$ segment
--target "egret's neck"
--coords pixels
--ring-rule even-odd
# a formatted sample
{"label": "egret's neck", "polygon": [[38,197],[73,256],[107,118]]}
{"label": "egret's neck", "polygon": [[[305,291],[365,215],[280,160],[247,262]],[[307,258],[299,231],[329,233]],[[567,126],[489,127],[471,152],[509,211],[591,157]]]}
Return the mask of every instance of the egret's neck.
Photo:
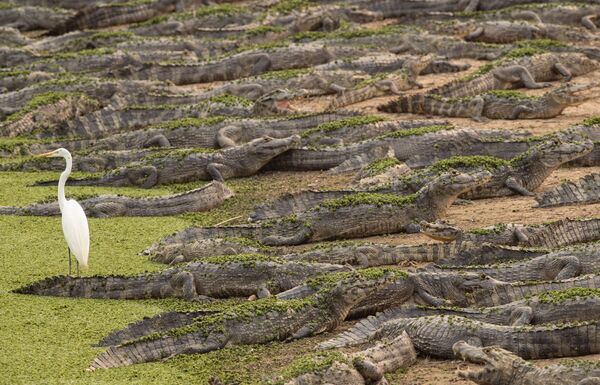
{"label": "egret's neck", "polygon": [[71,172],[72,166],[72,158],[65,158],[66,162],[66,166],[65,170],[61,173],[58,186],[58,199],[59,205],[62,210],[66,202],[65,194],[64,189],[66,182]]}

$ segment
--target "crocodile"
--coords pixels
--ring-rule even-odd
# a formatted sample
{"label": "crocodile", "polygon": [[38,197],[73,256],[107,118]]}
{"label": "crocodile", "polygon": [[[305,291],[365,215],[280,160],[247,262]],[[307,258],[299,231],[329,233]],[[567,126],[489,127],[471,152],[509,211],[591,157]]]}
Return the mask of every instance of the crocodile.
{"label": "crocodile", "polygon": [[265,95],[253,102],[243,98],[228,96],[210,98],[197,104],[171,105],[131,105],[118,110],[108,107],[76,118],[63,124],[63,130],[58,132],[58,136],[94,139],[125,131],[130,131],[151,125],[176,119],[212,116],[236,116],[240,117],[261,116],[277,114],[286,114],[294,112],[287,99],[291,96],[287,90],[276,90],[271,93]]}
{"label": "crocodile", "polygon": [[139,4],[134,3],[92,4],[82,9],[71,17],[65,20],[48,31],[49,36],[59,35],[76,30],[81,30],[103,28],[117,25],[134,23],[144,21],[161,14],[172,12],[177,8],[179,1],[175,0],[159,0],[150,2],[143,2]]}
{"label": "crocodile", "polygon": [[55,76],[54,74],[36,71],[18,70],[16,71],[12,71],[0,72],[0,89],[5,93],[25,88],[38,83],[50,80]]}
{"label": "crocodile", "polygon": [[3,67],[12,68],[10,67],[16,68],[21,65],[35,60],[38,58],[37,54],[25,48],[17,47],[18,48],[0,46],[0,63],[2,63]]}
{"label": "crocodile", "polygon": [[59,128],[64,122],[97,110],[100,108],[100,103],[96,100],[90,98],[84,94],[76,93],[46,93],[35,97],[20,111],[13,114],[9,115],[5,121],[0,123],[0,135],[10,137],[33,134],[37,132],[41,135],[52,135],[55,131],[60,131]]}
{"label": "crocodile", "polygon": [[69,10],[57,8],[53,8],[41,6],[37,3],[27,6],[3,7],[0,11],[0,25],[17,29],[21,31],[27,31],[43,29],[47,30],[53,28],[66,20],[75,13]]}
{"label": "crocodile", "polygon": [[491,22],[475,23],[475,29],[465,36],[465,40],[499,44],[506,43],[511,43],[522,40],[541,39],[550,39],[558,41],[574,42],[579,41],[592,41],[598,39],[595,35],[585,29],[555,24],[536,24],[520,21],[495,21]]}
{"label": "crocodile", "polygon": [[[508,262],[494,265],[446,267],[442,265],[440,267],[444,270],[450,270],[465,271],[483,274],[505,282],[532,281],[557,280],[563,280],[598,271],[598,267],[597,256],[599,248],[599,243],[591,243],[588,245],[582,246],[580,245],[558,250],[529,260],[514,262]],[[438,267],[428,267],[435,271]]]}
{"label": "crocodile", "polygon": [[190,300],[199,300],[209,297],[213,298],[246,297],[257,294],[260,290],[266,296],[288,290],[305,282],[308,278],[331,272],[347,271],[351,269],[340,265],[318,264],[306,264],[295,262],[284,262],[275,257],[249,254],[231,256],[209,257],[200,261],[174,267],[154,273],[147,273],[134,276],[98,276],[84,277],[56,276],[37,281],[15,290],[16,293],[49,296],[118,299],[179,298]]}
{"label": "crocodile", "polygon": [[427,55],[416,59],[407,61],[402,69],[389,74],[382,74],[369,80],[366,85],[360,87],[360,84],[353,89],[344,90],[332,100],[328,107],[329,110],[334,110],[338,108],[357,103],[366,100],[381,96],[385,96],[391,93],[397,95],[401,94],[401,91],[405,91],[416,87],[422,88],[421,84],[417,83],[416,78],[431,62],[434,58],[434,55]]}
{"label": "crocodile", "polygon": [[[350,145],[333,147],[311,147],[292,150],[277,157],[266,168],[275,170],[296,171],[328,170],[333,169],[344,171],[356,170],[378,159],[389,157],[390,148],[397,159],[405,162],[410,167],[423,167],[432,163],[439,158],[444,158],[469,152],[473,155],[487,155],[495,149],[493,156],[513,157],[527,150],[530,146],[520,135],[502,130],[493,130],[455,129],[450,125],[432,122],[433,126],[427,126],[414,129],[404,129]],[[357,164],[351,159],[363,160]]]}
{"label": "crocodile", "polygon": [[561,362],[540,367],[535,366],[510,351],[497,346],[480,347],[472,345],[464,341],[458,341],[453,346],[454,354],[466,361],[484,365],[483,368],[457,370],[457,374],[460,378],[482,385],[595,385],[600,384],[600,369],[595,361],[579,360],[565,360]]}
{"label": "crocodile", "polygon": [[[534,359],[567,357],[598,353],[600,349],[595,337],[600,331],[600,322],[596,320],[572,323],[525,326],[511,326],[491,324],[458,316],[435,315],[425,317],[396,319],[384,323],[376,333],[374,338],[394,338],[405,330],[411,339],[417,352],[422,355],[443,358],[453,358],[453,344],[459,341],[469,341],[474,344],[481,346],[497,345],[511,351],[525,358]],[[337,346],[324,343],[319,346],[323,348]],[[353,344],[354,340],[347,343]]]}
{"label": "crocodile", "polygon": [[445,315],[451,317],[461,317],[490,324],[515,326],[534,325],[544,325],[550,323],[586,321],[590,321],[595,319],[596,310],[600,308],[599,289],[572,288],[538,294],[523,300],[513,302],[503,305],[484,308],[437,307],[418,305],[405,305],[389,308],[372,316],[363,319],[354,324],[351,328],[323,344],[322,347],[340,347],[346,345],[350,341],[354,344],[368,341],[373,338],[386,322],[406,318],[426,317],[436,315]]}
{"label": "crocodile", "polygon": [[[320,206],[292,217],[285,217],[270,223],[259,225],[245,225],[225,227],[202,228],[192,227],[169,236],[147,249],[146,254],[153,254],[158,250],[172,244],[183,244],[203,239],[241,236],[255,239],[265,245],[292,245],[327,240],[364,237],[372,235],[411,231],[414,227],[414,222],[442,216],[458,195],[488,181],[491,175],[488,171],[468,175],[452,171],[440,176],[414,195],[404,197],[382,194],[368,194],[360,193],[336,200],[325,201]],[[362,218],[359,225],[351,219],[358,216]]]}
{"label": "crocodile", "polygon": [[[324,385],[329,384],[334,385],[361,384],[387,384],[385,373],[407,368],[416,362],[416,353],[409,336],[405,333],[393,339],[379,342],[372,347],[351,354],[341,353],[330,355],[320,353],[316,353],[315,357],[308,357],[309,362],[316,362],[318,369],[305,372],[286,382],[287,385]],[[333,362],[322,365],[322,361],[328,358]],[[306,362],[307,358],[303,357],[301,362]]]}
{"label": "crocodile", "polygon": [[575,83],[567,83],[538,97],[532,97],[513,91],[489,91],[477,96],[458,99],[447,99],[434,94],[426,94],[400,100],[395,106],[395,112],[456,117],[468,117],[478,121],[490,119],[548,119],[558,116],[566,107],[579,105],[597,96],[593,94],[578,95],[581,93],[597,86],[596,83],[579,84]]}
{"label": "crocodile", "polygon": [[268,161],[277,155],[299,144],[300,137],[296,135],[285,138],[277,139],[267,137],[257,138],[245,144],[214,152],[199,151],[194,149],[167,151],[164,155],[158,154],[139,162],[135,162],[110,172],[99,178],[84,179],[77,181],[71,181],[69,184],[105,186],[137,186],[145,188],[150,188],[156,185],[190,182],[201,180],[216,180],[222,182],[226,179],[252,175],[259,171]]}
{"label": "crocodile", "polygon": [[119,78],[128,75],[129,79],[148,80],[168,80],[178,85],[187,84],[231,80],[260,74],[268,71],[299,68],[325,63],[333,59],[333,54],[323,45],[304,45],[279,48],[271,50],[257,50],[239,53],[222,59],[218,59],[210,62],[195,64],[173,64],[145,63],[140,69],[130,73],[118,73]]}
{"label": "crocodile", "polygon": [[[426,170],[416,171],[393,181],[387,186],[374,188],[366,191],[378,193],[391,193],[399,195],[405,195],[414,193],[449,168],[457,169],[463,172],[475,172],[487,168],[492,174],[491,180],[485,184],[460,195],[461,198],[476,199],[505,196],[516,194],[525,195],[533,195],[532,191],[538,188],[551,173],[567,162],[589,153],[594,146],[591,142],[576,135],[562,139],[556,138],[547,140],[532,148],[525,153],[508,162],[496,158],[482,157],[453,157],[436,163]],[[338,198],[357,193],[357,190],[333,190],[321,191],[309,190],[291,194],[286,194],[272,202],[256,207],[253,213],[248,218],[252,221],[289,215],[304,211],[317,205],[324,200]]]}
{"label": "crocodile", "polygon": [[31,144],[25,149],[30,152],[46,152],[61,147],[67,148],[71,151],[86,150],[120,150],[159,147],[225,148],[239,145],[263,136],[282,138],[301,133],[322,124],[337,121],[354,116],[354,113],[325,113],[316,114],[257,119],[227,119],[223,117],[193,118],[183,118],[159,123],[144,129],[112,135],[98,140],[91,139],[75,140],[45,144]]}
{"label": "crocodile", "polygon": [[536,196],[537,207],[551,207],[583,203],[587,204],[600,202],[600,173],[592,173],[585,176],[574,182],[567,181],[556,187],[538,194]]}
{"label": "crocodile", "polygon": [[[207,211],[222,204],[226,200],[233,196],[233,192],[220,182],[212,182],[205,186],[178,194],[149,198],[136,198],[113,195],[103,195],[81,200],[79,202],[88,216],[102,218],[120,216],[156,216],[175,215],[187,212],[196,212]],[[60,215],[60,209],[57,202],[34,204],[23,207],[0,207],[0,215],[55,216]]]}
{"label": "crocodile", "polygon": [[[150,257],[150,260],[158,263],[171,264],[199,260],[203,258],[212,256],[267,253],[271,254],[270,250],[261,245],[246,238],[241,238],[232,237],[228,238],[217,238],[186,243],[181,249],[177,244],[172,247],[165,247],[159,250]],[[332,264],[344,264],[340,262],[325,262]],[[284,261],[289,259],[282,258]]]}
{"label": "crocodile", "polygon": [[4,46],[9,46],[18,47],[27,45],[31,43],[32,39],[24,35],[18,30],[14,28],[10,27],[0,27],[0,38],[2,41]]}
{"label": "crocodile", "polygon": [[[408,55],[397,55],[389,53],[375,53],[356,58],[336,60],[315,67],[315,69],[332,70],[358,71],[373,75],[383,72],[393,72],[402,69],[409,60],[413,60],[417,57]],[[417,75],[424,75],[436,73],[449,73],[465,71],[471,67],[469,64],[455,64],[448,60],[440,59],[436,57]]]}
{"label": "crocodile", "polygon": [[233,307],[230,312],[221,313],[205,319],[201,318],[184,327],[171,329],[158,335],[154,334],[129,341],[120,345],[111,347],[94,359],[88,370],[116,367],[159,360],[181,354],[205,353],[234,345],[261,344],[277,341],[294,340],[318,334],[335,329],[345,318],[349,310],[358,302],[378,291],[381,286],[393,278],[393,273],[371,274],[364,277],[358,275],[344,280],[308,298],[299,300],[282,301],[272,298],[268,298]]}
{"label": "crocodile", "polygon": [[[520,87],[524,87],[534,89],[547,87],[551,85],[550,81],[564,79],[568,81],[575,76],[579,76],[593,71],[598,67],[597,62],[588,58],[584,54],[574,53],[544,53],[536,55],[523,57],[510,61],[502,61],[500,65],[490,64],[487,72],[473,78],[459,79],[428,91],[429,94],[433,94],[448,98],[459,98],[478,95],[493,90],[502,90]],[[403,96],[397,100],[388,103],[379,107],[380,111],[391,112],[402,112],[402,106],[415,105],[410,99],[423,99],[423,95],[418,95]],[[413,106],[413,110],[419,110]]]}

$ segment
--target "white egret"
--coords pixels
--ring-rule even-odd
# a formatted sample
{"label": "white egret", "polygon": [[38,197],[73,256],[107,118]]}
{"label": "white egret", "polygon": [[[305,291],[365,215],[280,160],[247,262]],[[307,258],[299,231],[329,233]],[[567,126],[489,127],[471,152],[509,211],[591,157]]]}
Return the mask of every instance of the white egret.
{"label": "white egret", "polygon": [[66,200],[64,190],[65,184],[71,172],[72,166],[72,157],[69,151],[63,148],[60,148],[54,151],[39,155],[39,157],[63,157],[66,162],[66,169],[61,173],[58,185],[58,200],[60,209],[62,216],[62,227],[65,239],[68,245],[69,257],[69,275],[71,275],[71,252],[75,255],[77,266],[77,274],[79,277],[79,264],[86,268],[88,264],[89,248],[89,231],[87,217],[81,205],[76,200]]}

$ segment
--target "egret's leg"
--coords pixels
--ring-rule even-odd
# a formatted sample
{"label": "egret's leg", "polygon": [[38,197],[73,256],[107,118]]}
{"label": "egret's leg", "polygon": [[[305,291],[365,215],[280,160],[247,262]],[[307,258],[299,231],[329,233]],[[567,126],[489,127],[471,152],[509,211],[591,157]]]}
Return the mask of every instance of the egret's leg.
{"label": "egret's leg", "polygon": [[71,276],[71,269],[72,271],[71,264],[71,257],[70,248],[68,248],[69,262],[69,274],[67,275]]}
{"label": "egret's leg", "polygon": [[76,263],[77,277],[81,276],[80,275],[79,268],[79,264],[78,260],[76,260]]}

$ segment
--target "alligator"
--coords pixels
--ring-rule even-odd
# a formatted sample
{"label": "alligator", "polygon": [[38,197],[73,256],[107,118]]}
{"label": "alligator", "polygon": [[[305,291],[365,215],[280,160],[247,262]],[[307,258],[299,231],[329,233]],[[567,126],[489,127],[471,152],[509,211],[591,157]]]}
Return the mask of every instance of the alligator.
{"label": "alligator", "polygon": [[422,88],[421,84],[417,83],[416,78],[431,62],[434,58],[434,55],[427,55],[416,59],[411,59],[407,60],[403,68],[389,74],[382,73],[381,75],[369,80],[364,86],[360,87],[360,84],[353,89],[344,90],[333,99],[327,109],[332,110],[352,104],[377,97],[392,94],[398,95],[402,92],[416,87]]}
{"label": "alligator", "polygon": [[111,347],[95,358],[88,369],[110,368],[159,360],[181,354],[205,353],[234,345],[261,344],[277,341],[294,340],[318,334],[335,329],[345,318],[350,309],[358,302],[377,292],[382,285],[392,280],[394,275],[384,272],[365,276],[357,275],[339,282],[308,298],[297,300],[281,301],[274,298],[267,298],[233,307],[230,311],[195,320],[190,324],[183,327],[171,329],[159,334],[153,334],[126,342],[120,345]]}
{"label": "alligator", "polygon": [[561,362],[540,367],[535,366],[513,353],[498,346],[481,347],[470,344],[464,341],[457,341],[452,348],[455,355],[467,361],[485,366],[481,369],[457,369],[457,374],[460,378],[482,385],[600,385],[600,369],[595,361],[577,360],[565,360]]}
{"label": "alligator", "polygon": [[77,181],[73,180],[69,184],[76,185],[116,186],[136,186],[146,188],[150,188],[156,185],[190,182],[201,180],[216,180],[222,182],[226,179],[252,175],[259,171],[268,161],[277,155],[299,144],[300,137],[296,135],[285,138],[277,139],[265,137],[255,139],[245,144],[222,150],[213,152],[195,149],[166,151],[164,155],[159,153],[139,162],[135,162],[110,172],[99,178],[82,179]]}
{"label": "alligator", "polygon": [[21,110],[8,116],[6,120],[0,124],[0,135],[11,137],[38,133],[45,136],[61,130],[58,127],[66,121],[96,110],[100,108],[100,103],[84,94],[76,93],[46,93],[35,97]]}
{"label": "alligator", "polygon": [[84,8],[71,17],[57,25],[48,32],[49,36],[59,35],[76,30],[81,30],[103,28],[117,25],[134,23],[147,20],[158,15],[175,11],[178,6],[179,0],[157,0],[152,2],[132,3],[92,4]]}
{"label": "alligator", "polygon": [[187,84],[231,80],[260,74],[268,71],[299,68],[325,63],[333,59],[333,55],[326,46],[318,45],[303,45],[278,48],[271,50],[254,50],[233,55],[222,59],[204,63],[194,64],[171,64],[145,63],[140,69],[133,72],[122,73],[118,72],[116,76],[142,80],[168,80],[178,85]]}
{"label": "alligator", "polygon": [[579,95],[580,92],[586,91],[597,86],[596,83],[579,84],[573,83],[567,83],[539,97],[532,97],[513,91],[488,91],[478,96],[455,99],[444,98],[434,94],[421,94],[414,97],[400,99],[395,106],[394,111],[417,114],[450,116],[455,117],[468,117],[478,121],[490,119],[548,119],[558,116],[565,108],[583,103],[597,96],[593,94]]}
{"label": "alligator", "polygon": [[[309,370],[298,375],[285,383],[289,385],[314,385],[381,384],[387,384],[384,374],[409,367],[416,362],[416,353],[409,336],[405,333],[389,341],[382,341],[370,348],[353,353],[334,353],[330,355],[317,352],[314,357],[303,357],[302,362],[314,362],[317,369]],[[323,367],[321,363],[326,357],[331,359],[332,363]]]}
{"label": "alligator", "polygon": [[[383,187],[378,187],[368,190],[369,192],[405,195],[414,193],[449,168],[457,169],[463,172],[472,172],[487,168],[492,174],[492,179],[487,183],[463,194],[459,197],[467,199],[478,199],[505,196],[516,194],[525,195],[533,195],[532,191],[538,188],[550,174],[563,164],[591,152],[593,145],[591,141],[583,139],[577,135],[573,136],[566,134],[567,138],[562,139],[556,138],[547,140],[532,148],[525,153],[508,162],[497,158],[483,157],[455,157],[440,161],[436,163],[426,170],[416,171],[400,178]],[[249,219],[252,221],[289,215],[307,210],[317,205],[324,200],[338,198],[357,193],[357,190],[333,190],[321,191],[309,190],[291,194],[286,194],[272,202],[256,207]]]}
{"label": "alligator", "polygon": [[14,7],[6,6],[0,9],[0,25],[7,27],[11,27],[23,31],[38,30],[43,29],[47,30],[53,28],[66,20],[74,14],[74,12],[66,9],[44,7],[34,2],[31,6],[16,6]]}
{"label": "alligator", "polygon": [[[120,216],[158,216],[175,215],[187,212],[196,212],[207,211],[222,204],[226,200],[233,196],[233,192],[220,182],[211,182],[205,186],[178,194],[148,198],[137,198],[113,195],[103,195],[81,200],[79,202],[88,216],[102,218]],[[0,207],[0,215],[55,216],[60,215],[60,209],[57,202],[34,204],[23,207]]]}
{"label": "alligator", "polygon": [[[429,94],[433,94],[448,98],[459,98],[478,95],[493,90],[502,90],[521,87],[536,89],[550,86],[549,81],[564,79],[569,80],[575,76],[579,76],[594,71],[598,67],[597,62],[588,58],[584,54],[574,53],[546,53],[523,57],[510,61],[502,61],[497,65],[492,64],[485,68],[486,72],[472,78],[459,79],[428,91]],[[402,106],[413,105],[413,110],[418,110],[410,99],[424,100],[422,95],[416,95],[404,96],[378,108],[382,111],[389,112],[402,112]]]}
{"label": "alligator", "polygon": [[[451,270],[466,271],[483,274],[505,282],[537,281],[552,280],[563,280],[598,271],[597,255],[599,248],[599,243],[591,243],[585,246],[579,245],[558,250],[529,260],[514,262],[509,262],[491,265],[485,265],[449,267],[439,266],[444,270],[450,269]],[[437,267],[429,267],[428,269],[437,269]]]}
{"label": "alligator", "polygon": [[199,300],[208,297],[214,298],[247,297],[259,293],[261,297],[285,291],[304,283],[307,279],[321,274],[351,270],[350,268],[339,265],[319,264],[309,264],[283,261],[277,258],[258,254],[243,254],[230,256],[208,257],[200,261],[174,267],[154,273],[147,273],[134,276],[103,276],[81,277],[59,276],[47,278],[30,284],[15,290],[16,293],[49,296],[120,299],[179,298],[190,300]]}
{"label": "alligator", "polygon": [[585,176],[574,182],[567,181],[556,187],[538,194],[536,196],[537,207],[551,207],[583,203],[587,204],[600,202],[600,173],[593,173]]}
{"label": "alligator", "polygon": [[211,98],[196,104],[186,105],[132,105],[118,111],[109,107],[77,118],[68,122],[64,125],[64,132],[59,132],[59,136],[74,136],[87,139],[95,139],[128,130],[128,131],[176,119],[212,116],[233,116],[244,117],[291,113],[293,111],[287,100],[291,96],[287,90],[276,90],[271,93],[264,95],[253,103],[247,99],[228,96]]}
{"label": "alligator", "polygon": [[561,290],[542,293],[526,299],[494,307],[482,308],[437,307],[418,305],[405,305],[389,308],[372,316],[365,318],[354,324],[351,328],[323,344],[322,347],[339,347],[347,345],[349,340],[354,344],[368,341],[375,336],[379,330],[386,322],[408,318],[428,317],[435,315],[445,315],[451,317],[461,317],[490,324],[518,326],[531,325],[544,325],[550,323],[588,321],[595,320],[596,311],[600,308],[600,289],[574,288]]}
{"label": "alligator", "polygon": [[[479,346],[497,345],[513,352],[524,358],[535,359],[567,357],[599,353],[600,348],[595,337],[600,331],[600,322],[596,320],[572,323],[526,326],[508,326],[491,324],[458,316],[435,315],[425,317],[396,319],[384,323],[375,334],[374,338],[394,338],[404,331],[409,335],[417,352],[425,356],[444,358],[453,358],[453,344],[459,341],[468,341]],[[321,348],[340,346],[325,342],[320,345]],[[358,343],[363,342],[363,338],[356,338]],[[351,340],[345,345],[352,345],[355,341]]]}
{"label": "alligator", "polygon": [[10,67],[16,68],[21,65],[38,59],[38,55],[24,48],[18,47],[17,48],[0,46],[0,63],[2,63],[3,67],[12,68]]}
{"label": "alligator", "polygon": [[[246,238],[228,237],[230,238],[218,238],[198,241],[187,243],[181,248],[176,245],[165,247],[159,250],[150,257],[151,261],[167,264],[172,264],[200,260],[206,257],[219,256],[225,256],[243,254],[254,254],[270,252],[270,250],[261,245]],[[333,264],[344,264],[336,262],[325,262]],[[285,257],[281,259],[287,260]]]}
{"label": "alligator", "polygon": [[[259,225],[245,225],[226,227],[201,228],[193,227],[186,229],[167,237],[146,250],[146,254],[152,254],[165,247],[174,247],[167,245],[177,244],[181,245],[202,239],[230,237],[245,237],[252,238],[265,245],[290,245],[327,240],[364,237],[374,235],[410,231],[415,228],[414,222],[442,216],[458,195],[488,181],[491,175],[488,171],[471,174],[462,174],[455,171],[451,171],[440,176],[414,195],[403,197],[391,195],[358,193],[341,199],[325,201],[318,207],[292,217],[285,217],[270,223]],[[360,226],[351,218],[361,217]]]}

